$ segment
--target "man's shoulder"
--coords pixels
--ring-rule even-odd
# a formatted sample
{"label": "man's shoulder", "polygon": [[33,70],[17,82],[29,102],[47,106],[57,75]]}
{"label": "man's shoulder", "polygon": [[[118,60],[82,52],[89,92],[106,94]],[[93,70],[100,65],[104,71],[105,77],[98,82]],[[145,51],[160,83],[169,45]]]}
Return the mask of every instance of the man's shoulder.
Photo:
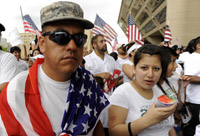
{"label": "man's shoulder", "polygon": [[3,58],[14,58],[16,57],[12,54],[8,52],[1,51],[0,53],[0,57]]}
{"label": "man's shoulder", "polygon": [[15,56],[13,54],[6,52],[1,51],[0,54],[0,63],[13,64],[11,65],[17,64],[17,60]]}
{"label": "man's shoulder", "polygon": [[84,55],[84,59],[92,59],[94,57],[91,57],[95,55],[94,54],[93,52],[89,54],[85,56]]}
{"label": "man's shoulder", "polygon": [[105,54],[105,58],[110,61],[115,62],[116,62],[115,59],[111,56],[107,54]]}
{"label": "man's shoulder", "polygon": [[19,61],[20,64],[26,64],[27,66],[27,62],[21,59]]}

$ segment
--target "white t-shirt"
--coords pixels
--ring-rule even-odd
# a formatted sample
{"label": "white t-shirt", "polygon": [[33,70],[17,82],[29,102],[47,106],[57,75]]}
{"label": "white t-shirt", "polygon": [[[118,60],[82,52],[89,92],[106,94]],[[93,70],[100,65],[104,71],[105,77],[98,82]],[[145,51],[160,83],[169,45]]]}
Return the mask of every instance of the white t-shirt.
{"label": "white t-shirt", "polygon": [[[180,79],[174,75],[172,75],[172,76],[168,78],[168,80],[170,83],[170,85],[171,83],[174,88],[176,92],[177,94],[178,92],[178,90],[180,87],[181,99],[183,103],[185,100],[184,101],[185,97],[183,84],[183,81],[181,81],[181,85],[179,87],[179,81]],[[183,70],[180,64],[176,64],[179,66],[177,67],[175,72],[179,74],[180,76],[181,72],[183,75]]]}
{"label": "white t-shirt", "polygon": [[114,71],[114,69],[119,69],[120,71],[119,63],[116,62],[113,57],[110,56],[106,54],[104,56],[104,60],[103,60],[95,54],[94,50],[92,53],[84,57],[85,61],[86,61],[85,66],[85,68],[91,72],[92,74],[96,74],[106,72],[108,72],[112,74]]}
{"label": "white t-shirt", "polygon": [[[191,75],[200,77],[200,53],[195,53],[195,52],[191,54],[185,62],[184,65],[184,75]],[[194,103],[195,104],[200,104],[200,84],[195,84],[189,83],[187,87],[186,88],[186,102]]]}
{"label": "white t-shirt", "polygon": [[[174,86],[174,88],[178,94],[178,88],[179,88],[178,84],[179,78],[174,75],[172,75],[172,76],[167,79],[171,82],[170,83]],[[180,64],[176,64],[179,66],[177,67],[175,72],[179,74],[180,75],[181,74],[183,70]]]}
{"label": "white t-shirt", "polygon": [[69,89],[70,81],[62,82],[58,82],[53,80],[46,75],[43,70],[41,66],[41,64],[38,69],[38,86],[40,93],[42,106],[48,117],[50,121],[54,132],[58,135],[62,130],[61,126],[61,122],[63,117],[64,110],[65,108],[67,109],[69,108],[64,106],[66,106],[66,101],[68,94]]}
{"label": "white t-shirt", "polygon": [[7,52],[1,51],[0,52],[0,84],[6,82],[8,82],[16,76],[19,72],[18,63],[16,57],[12,54]]}
{"label": "white t-shirt", "polygon": [[20,72],[27,70],[28,70],[28,65],[26,61],[19,59],[18,63]]}
{"label": "white t-shirt", "polygon": [[[164,90],[168,96],[171,97],[172,99],[174,99],[175,102],[178,102],[177,96],[175,92],[175,90],[173,86],[171,83],[169,83],[171,85],[169,86],[164,80],[163,84],[161,85]],[[157,85],[154,86],[157,87]],[[170,87],[171,86],[171,88]],[[173,88],[171,89],[171,88]],[[172,90],[173,89],[173,90]]]}
{"label": "white t-shirt", "polygon": [[179,61],[183,62],[184,63],[188,58],[191,54],[188,52],[184,52],[180,54],[178,60]]}
{"label": "white t-shirt", "polygon": [[200,123],[198,126],[197,124],[195,131],[195,135],[193,136],[200,136]]}
{"label": "white t-shirt", "polygon": [[[123,83],[131,81],[124,73],[123,75]],[[127,60],[123,63],[126,64],[127,64],[131,66],[131,68],[134,64],[132,61],[128,60]]]}
{"label": "white t-shirt", "polygon": [[125,62],[125,61],[129,60],[129,57],[124,59],[123,59],[118,56],[117,62],[119,63],[121,70],[122,68],[122,67]]}
{"label": "white t-shirt", "polygon": [[[128,82],[121,85],[117,88],[116,88],[114,92],[109,99],[110,103],[113,105],[115,105],[128,109],[128,114],[126,119],[125,122],[127,124],[136,120],[145,114],[153,103],[154,102],[156,102],[157,97],[163,94],[159,89],[153,88],[153,98],[150,100],[148,100],[141,96],[130,83],[129,84]],[[170,129],[174,126],[174,120],[173,116],[171,116],[157,124],[145,129],[145,130],[139,133],[138,136],[168,136],[168,133]]]}

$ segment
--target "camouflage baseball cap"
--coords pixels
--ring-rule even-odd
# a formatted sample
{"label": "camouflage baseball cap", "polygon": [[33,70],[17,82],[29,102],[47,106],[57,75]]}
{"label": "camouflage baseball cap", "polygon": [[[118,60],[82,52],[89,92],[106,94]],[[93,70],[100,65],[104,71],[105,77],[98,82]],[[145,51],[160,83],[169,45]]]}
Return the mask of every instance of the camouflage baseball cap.
{"label": "camouflage baseball cap", "polygon": [[0,31],[5,31],[5,27],[0,23]]}
{"label": "camouflage baseball cap", "polygon": [[94,27],[93,23],[83,18],[83,11],[81,7],[77,4],[72,2],[63,1],[59,1],[54,3],[53,3],[41,9],[40,13],[41,15],[40,17],[42,26],[47,23],[56,21],[65,20],[72,20],[77,21],[81,23],[85,29],[90,29]]}

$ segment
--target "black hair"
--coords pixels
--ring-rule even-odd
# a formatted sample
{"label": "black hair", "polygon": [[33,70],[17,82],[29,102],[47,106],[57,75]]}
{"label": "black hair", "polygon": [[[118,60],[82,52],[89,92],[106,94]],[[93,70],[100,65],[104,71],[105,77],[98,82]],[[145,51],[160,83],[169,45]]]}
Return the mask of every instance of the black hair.
{"label": "black hair", "polygon": [[82,58],[82,64],[85,64],[86,62],[84,58]]}
{"label": "black hair", "polygon": [[173,50],[177,51],[178,49],[178,45],[173,45],[172,48]]}
{"label": "black hair", "polygon": [[100,76],[96,76],[94,77],[97,83],[103,91],[104,88],[104,85],[103,78],[99,77]]}
{"label": "black hair", "polygon": [[113,57],[115,60],[115,62],[118,58],[118,54],[115,52],[111,52],[109,55]]}
{"label": "black hair", "polygon": [[162,54],[162,50],[160,46],[152,44],[144,44],[143,46],[138,49],[137,50],[134,57],[134,62],[135,68],[138,63],[143,57],[143,55],[148,54],[152,56],[153,55],[158,55],[160,59],[162,71],[160,78],[160,81],[164,76],[165,74],[166,76],[166,69],[164,63],[164,56]]}
{"label": "black hair", "polygon": [[10,48],[10,53],[13,53],[14,51],[21,52],[21,50],[18,46],[14,46]]}
{"label": "black hair", "polygon": [[99,38],[100,36],[103,37],[105,36],[101,34],[96,34],[98,35],[93,36],[91,40],[91,44],[93,49],[94,49],[93,44],[96,43],[97,43],[98,36]]}
{"label": "black hair", "polygon": [[194,52],[197,48],[197,44],[200,44],[200,37],[196,37],[198,38],[195,38],[194,48]]}
{"label": "black hair", "polygon": [[[126,48],[126,53],[133,45],[134,47],[135,42],[131,42],[127,44],[126,43],[125,50]],[[131,57],[131,54],[129,54],[129,57]]]}
{"label": "black hair", "polygon": [[0,23],[0,31],[5,31],[5,26],[4,28],[3,24]]}
{"label": "black hair", "polygon": [[190,54],[194,52],[195,40],[196,39],[192,39],[192,41],[191,39],[187,46],[185,50],[183,51],[188,52],[190,53]]}
{"label": "black hair", "polygon": [[175,48],[165,47],[167,46],[163,46],[162,45],[161,50],[163,57],[163,63],[164,61],[163,66],[163,71],[164,69],[163,76],[162,75],[161,79],[157,84],[160,89],[161,89],[164,94],[166,94],[166,93],[162,87],[161,84],[161,80],[164,80],[170,88],[172,90],[175,92],[175,91],[171,86],[167,78],[167,71],[168,67],[171,62],[171,56],[173,56],[177,58],[178,58],[179,55],[176,53],[176,49]]}
{"label": "black hair", "polygon": [[39,45],[38,48],[34,49],[32,52],[31,56],[33,56],[33,55],[35,51],[39,51],[40,54],[42,54],[39,48]]}

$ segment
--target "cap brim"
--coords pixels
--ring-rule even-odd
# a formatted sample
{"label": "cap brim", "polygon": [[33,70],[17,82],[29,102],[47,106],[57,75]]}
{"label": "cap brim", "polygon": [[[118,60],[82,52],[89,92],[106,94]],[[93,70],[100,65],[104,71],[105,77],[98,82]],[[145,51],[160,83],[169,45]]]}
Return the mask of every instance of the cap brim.
{"label": "cap brim", "polygon": [[0,25],[0,31],[5,31],[5,27],[1,24]]}
{"label": "cap brim", "polygon": [[83,25],[84,29],[92,29],[94,26],[94,24],[88,20],[79,18],[68,17],[70,18],[56,18],[58,19],[53,18],[52,20],[49,20],[45,22],[43,22],[43,25],[47,23],[48,23],[59,21],[63,21],[65,20],[68,21],[66,20],[71,21],[77,21],[81,24]]}

